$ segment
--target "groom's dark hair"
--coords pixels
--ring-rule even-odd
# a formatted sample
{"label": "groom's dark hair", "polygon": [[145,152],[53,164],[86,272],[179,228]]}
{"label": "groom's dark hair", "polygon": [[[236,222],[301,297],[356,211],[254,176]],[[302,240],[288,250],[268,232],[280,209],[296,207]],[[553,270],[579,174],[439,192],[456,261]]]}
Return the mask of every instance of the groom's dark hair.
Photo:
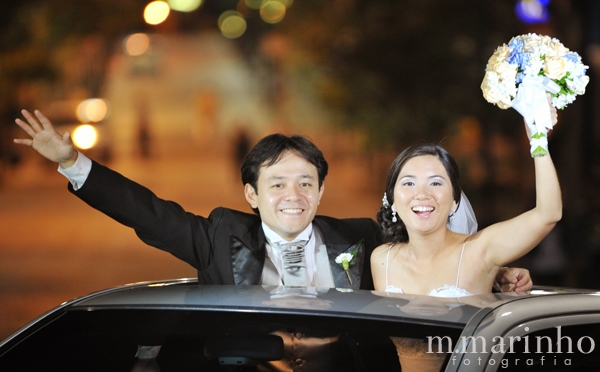
{"label": "groom's dark hair", "polygon": [[245,158],[241,167],[242,184],[249,184],[253,187],[256,194],[258,194],[257,181],[262,167],[268,167],[277,163],[286,152],[290,151],[294,153],[312,164],[317,168],[319,189],[321,188],[328,171],[328,164],[320,150],[308,138],[298,135],[287,136],[279,133],[269,135],[261,139],[250,151]]}

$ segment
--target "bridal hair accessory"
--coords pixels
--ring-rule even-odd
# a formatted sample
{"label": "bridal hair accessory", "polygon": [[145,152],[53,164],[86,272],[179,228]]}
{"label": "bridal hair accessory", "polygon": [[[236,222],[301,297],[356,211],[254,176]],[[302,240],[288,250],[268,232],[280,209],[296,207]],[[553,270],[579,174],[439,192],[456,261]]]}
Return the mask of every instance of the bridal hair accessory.
{"label": "bridal hair accessory", "polygon": [[576,96],[584,94],[590,77],[585,74],[589,66],[584,65],[579,54],[568,49],[557,39],[547,36],[530,33],[513,37],[508,44],[498,47],[488,61],[484,78],[481,87],[485,100],[503,109],[512,107],[523,116],[531,134],[530,144],[532,157],[544,156],[548,154],[547,132],[553,127],[546,92],[552,95],[551,105],[558,109],[562,109],[575,100]]}
{"label": "bridal hair accessory", "polygon": [[[384,192],[384,196],[382,200],[384,209],[385,208],[389,208],[390,206],[389,202],[387,198],[387,194],[388,193]],[[395,223],[398,221],[396,212],[392,207],[392,222]]]}
{"label": "bridal hair accessory", "polygon": [[385,191],[384,194],[382,201],[383,202],[383,206],[384,208],[388,208],[390,205],[387,198],[387,194]]}

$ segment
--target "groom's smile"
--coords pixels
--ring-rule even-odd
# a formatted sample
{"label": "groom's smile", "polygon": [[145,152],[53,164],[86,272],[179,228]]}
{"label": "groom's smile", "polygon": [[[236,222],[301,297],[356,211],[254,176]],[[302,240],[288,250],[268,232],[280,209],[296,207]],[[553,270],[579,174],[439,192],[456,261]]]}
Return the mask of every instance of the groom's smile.
{"label": "groom's smile", "polygon": [[264,223],[283,238],[291,241],[311,223],[316,213],[318,205],[323,193],[324,187],[319,188],[317,168],[312,164],[293,152],[287,151],[278,162],[270,166],[261,167],[257,183],[257,190],[253,189],[250,185],[246,185],[246,198],[252,208],[257,208]]}

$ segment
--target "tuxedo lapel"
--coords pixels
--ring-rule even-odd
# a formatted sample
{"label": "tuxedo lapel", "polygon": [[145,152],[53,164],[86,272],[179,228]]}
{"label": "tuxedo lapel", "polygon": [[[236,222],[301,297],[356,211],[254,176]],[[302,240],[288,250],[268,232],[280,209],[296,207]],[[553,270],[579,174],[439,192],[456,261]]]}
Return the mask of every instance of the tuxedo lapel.
{"label": "tuxedo lapel", "polygon": [[257,285],[261,284],[261,278],[265,260],[265,242],[266,242],[262,228],[258,228],[255,234],[247,240],[243,240],[235,236],[231,236],[230,241],[230,247],[232,272],[235,285]]}
{"label": "tuxedo lapel", "polygon": [[[363,268],[365,257],[365,248],[364,239],[349,246],[346,244],[327,244],[328,255],[334,281],[336,288],[345,288],[360,289],[361,280],[363,272]],[[354,255],[353,263],[349,266],[348,273],[343,269],[342,265],[335,261],[338,256],[343,253],[349,253]],[[348,277],[349,275],[351,279],[351,283]]]}
{"label": "tuxedo lapel", "polygon": [[[363,272],[369,263],[365,261],[366,251],[365,230],[362,225],[356,224],[347,224],[344,220],[340,220],[321,216],[316,216],[312,223],[317,227],[321,234],[323,241],[327,248],[328,258],[334,283],[337,288],[345,288],[360,289],[363,279]],[[343,253],[350,253],[354,255],[354,263],[349,266],[348,271],[350,278],[341,265],[335,262],[336,258]],[[371,281],[370,272],[367,267],[368,271],[364,274],[369,277],[364,280],[367,284]]]}

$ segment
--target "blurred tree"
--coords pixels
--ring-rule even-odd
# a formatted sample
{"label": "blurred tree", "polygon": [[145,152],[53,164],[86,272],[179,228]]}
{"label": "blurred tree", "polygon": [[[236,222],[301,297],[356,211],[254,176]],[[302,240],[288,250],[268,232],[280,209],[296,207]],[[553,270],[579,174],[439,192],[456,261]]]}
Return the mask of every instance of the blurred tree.
{"label": "blurred tree", "polygon": [[391,145],[396,148],[418,141],[439,141],[448,131],[450,125],[465,115],[494,116],[498,110],[485,102],[479,89],[487,60],[496,48],[522,29],[515,17],[512,1],[496,1],[492,2],[472,0],[437,1],[433,0],[347,0],[313,1],[296,1],[280,27],[300,45],[312,52],[314,57],[327,73],[321,82],[321,92],[324,99],[336,112],[337,124],[343,127],[362,128],[369,136],[371,146]]}
{"label": "blurred tree", "polygon": [[[245,12],[248,24],[247,33],[236,41],[249,56],[259,48],[260,37],[266,32],[276,31],[286,35],[296,46],[308,52],[319,71],[317,81],[319,94],[333,113],[333,122],[341,128],[352,128],[365,134],[368,148],[390,147],[396,149],[418,141],[439,141],[452,132],[452,126],[466,116],[475,115],[484,125],[483,131],[494,131],[500,122],[505,123],[506,113],[485,102],[479,88],[487,60],[497,47],[525,29],[514,14],[515,1],[439,0],[304,0],[293,2],[282,23],[271,25],[261,21],[257,11]],[[78,2],[70,0],[26,0],[19,2],[5,2],[0,22],[0,113],[36,98],[27,96],[33,91],[39,93],[45,90],[20,88],[34,84],[54,87],[44,94],[66,95],[76,87],[81,87],[90,95],[97,95],[101,88],[106,56],[118,37],[131,32],[149,30],[141,15],[147,1],[93,0]],[[243,0],[207,0],[199,10],[191,13],[173,13],[171,31],[192,32],[211,28],[216,32],[216,16],[228,9],[242,9]],[[86,70],[65,80],[65,69],[73,75],[73,68],[64,68],[78,58],[84,60],[82,45],[101,44],[105,52],[99,58],[89,57],[94,63],[83,63]],[[516,113],[514,130],[520,130]],[[6,116],[15,117],[13,111]]]}
{"label": "blurred tree", "polygon": [[[82,2],[65,0],[24,0],[20,1],[3,1],[0,16],[0,162],[14,164],[19,161],[15,147],[11,144],[13,121],[22,105],[38,105],[43,98],[63,99],[75,90],[81,90],[92,96],[99,94],[106,64],[105,59],[116,37],[127,32],[144,29],[145,25],[141,16],[145,1],[91,0]],[[84,59],[78,71],[74,71],[72,61],[77,58]],[[75,75],[75,79],[65,78],[67,74]]]}

